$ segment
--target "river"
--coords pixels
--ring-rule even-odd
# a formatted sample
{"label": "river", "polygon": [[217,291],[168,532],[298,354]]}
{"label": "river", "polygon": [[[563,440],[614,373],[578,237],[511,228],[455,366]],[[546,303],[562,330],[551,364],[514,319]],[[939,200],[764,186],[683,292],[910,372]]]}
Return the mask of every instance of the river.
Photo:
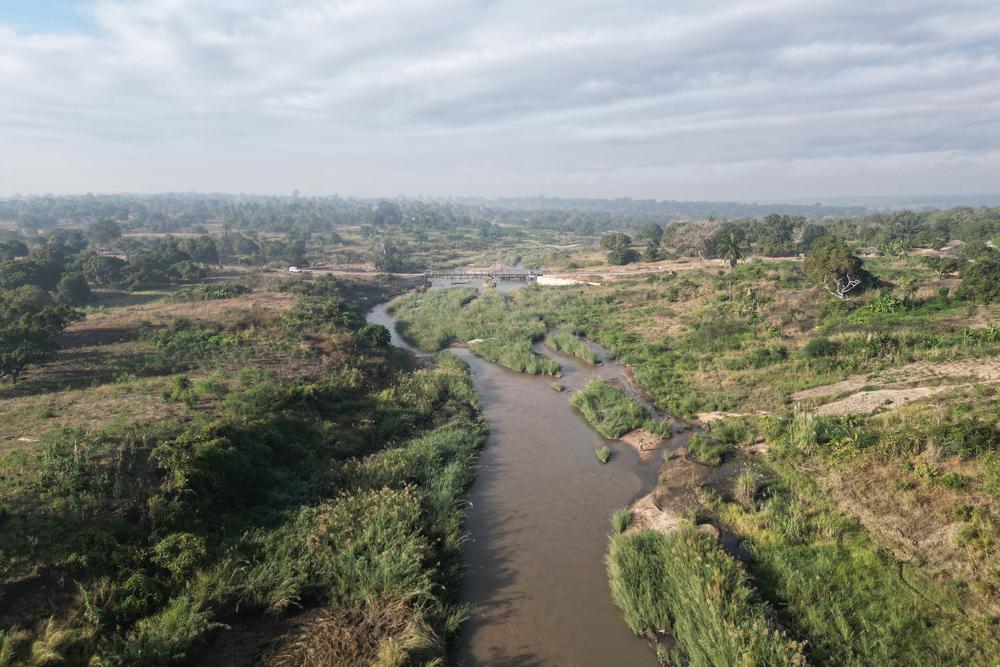
{"label": "river", "polygon": [[[452,349],[468,363],[491,431],[478,464],[477,478],[470,491],[465,556],[467,567],[460,598],[472,608],[470,620],[464,625],[453,661],[464,666],[527,667],[537,665],[656,665],[651,648],[628,630],[617,607],[611,601],[604,561],[611,513],[654,487],[659,460],[641,463],[636,452],[622,443],[611,443],[594,432],[569,404],[569,395],[593,375],[622,380],[624,369],[609,361],[595,368],[567,355],[545,352],[562,364],[564,393],[549,387],[553,379],[515,373],[480,359],[464,348]],[[388,327],[394,345],[419,353],[396,333],[393,319],[381,304],[368,314],[368,320]],[[598,462],[593,448],[609,443],[615,455],[607,465]]]}

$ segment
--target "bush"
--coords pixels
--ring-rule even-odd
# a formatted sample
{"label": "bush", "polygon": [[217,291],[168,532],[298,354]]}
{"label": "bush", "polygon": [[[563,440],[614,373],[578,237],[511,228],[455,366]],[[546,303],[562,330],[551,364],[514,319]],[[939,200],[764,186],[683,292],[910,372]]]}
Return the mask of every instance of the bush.
{"label": "bush", "polygon": [[812,339],[807,342],[803,349],[805,356],[812,359],[836,356],[840,347],[838,343],[822,336]]}
{"label": "bush", "polygon": [[610,460],[611,456],[611,451],[609,447],[605,446],[601,446],[596,448],[595,448],[594,452],[597,459],[602,463],[606,463]]}
{"label": "bush", "polygon": [[690,436],[688,443],[688,452],[693,459],[702,464],[712,466],[717,466],[721,464],[724,457],[730,450],[730,446],[724,443],[718,442],[704,434],[697,433]]}
{"label": "bush", "polygon": [[960,273],[962,280],[956,292],[957,298],[983,303],[992,303],[1000,301],[1000,252],[990,251],[974,262],[964,266]]}
{"label": "bush", "polygon": [[207,555],[206,543],[204,538],[190,533],[174,533],[169,535],[155,545],[151,560],[157,565],[170,573],[171,577],[176,581],[187,580],[204,561]]}
{"label": "bush", "polygon": [[389,346],[391,339],[391,335],[389,331],[385,326],[378,324],[366,324],[359,329],[358,334],[361,339],[365,341],[368,346],[375,348],[383,348]]}
{"label": "bush", "polygon": [[787,359],[788,355],[787,348],[782,345],[773,345],[767,347],[757,348],[737,358],[724,360],[723,365],[728,369],[733,370],[761,368],[783,362]]}
{"label": "bush", "polygon": [[720,442],[729,445],[748,445],[753,444],[756,435],[744,419],[737,417],[729,417],[711,423],[709,429],[713,437]]}
{"label": "bush", "polygon": [[217,300],[228,299],[245,294],[250,293],[251,289],[247,286],[239,283],[215,283],[213,284],[206,284],[188,288],[181,289],[174,293],[172,298],[177,301],[184,300]]}
{"label": "bush", "polygon": [[200,327],[193,322],[183,318],[177,318],[166,328],[151,334],[150,339],[162,359],[168,364],[187,365],[187,361],[208,357],[238,347],[242,341],[238,335]]}

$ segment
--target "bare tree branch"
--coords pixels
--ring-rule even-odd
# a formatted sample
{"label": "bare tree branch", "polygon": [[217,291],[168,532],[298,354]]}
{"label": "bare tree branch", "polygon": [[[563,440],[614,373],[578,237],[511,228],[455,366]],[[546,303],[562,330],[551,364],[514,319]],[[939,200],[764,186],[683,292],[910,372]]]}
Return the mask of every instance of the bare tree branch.
{"label": "bare tree branch", "polygon": [[834,276],[826,276],[823,281],[822,285],[829,293],[844,301],[849,293],[861,284],[861,280],[852,279],[848,273],[844,279]]}

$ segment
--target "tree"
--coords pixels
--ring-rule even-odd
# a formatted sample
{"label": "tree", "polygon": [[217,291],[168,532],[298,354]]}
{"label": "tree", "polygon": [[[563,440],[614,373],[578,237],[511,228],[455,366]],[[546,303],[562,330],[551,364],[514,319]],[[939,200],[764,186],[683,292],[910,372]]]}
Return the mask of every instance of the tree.
{"label": "tree", "polygon": [[718,241],[715,248],[716,254],[721,258],[726,261],[729,267],[729,297],[732,301],[733,272],[738,263],[746,258],[746,252],[744,240],[735,232],[730,232],[729,234]]}
{"label": "tree", "polygon": [[602,235],[600,242],[601,249],[602,248],[609,251],[617,247],[624,246],[629,246],[632,244],[632,240],[629,235],[619,232]]}
{"label": "tree", "polygon": [[387,240],[383,238],[374,245],[373,252],[373,261],[376,271],[383,273],[389,273],[399,269],[400,261],[397,251]]}
{"label": "tree", "polygon": [[661,260],[664,257],[659,244],[655,239],[649,239],[647,242],[642,255],[642,260],[646,262],[653,262]]}
{"label": "tree", "polygon": [[633,249],[626,245],[622,244],[614,247],[608,253],[607,259],[610,264],[617,265],[625,265],[637,261],[640,255]]}
{"label": "tree", "polygon": [[93,297],[86,279],[82,273],[78,272],[74,272],[65,274],[56,286],[55,295],[58,302],[69,306],[80,305],[92,299]]}
{"label": "tree", "polygon": [[374,348],[383,348],[389,345],[391,339],[391,335],[389,331],[385,326],[378,324],[366,324],[358,330],[359,336],[370,346]]}
{"label": "tree", "polygon": [[644,240],[655,242],[658,246],[664,234],[662,227],[656,223],[648,223],[641,230],[640,235]]}
{"label": "tree", "polygon": [[638,260],[639,256],[637,252],[631,248],[632,239],[629,235],[618,232],[603,235],[600,241],[600,246],[604,249],[608,251],[607,259],[610,264],[617,265],[622,265],[634,262]]}
{"label": "tree", "polygon": [[795,229],[799,226],[804,225],[804,219],[772,213],[766,216],[763,221],[752,229],[755,236],[755,246],[758,252],[766,256],[786,256],[795,254],[795,248],[793,240]]}
{"label": "tree", "polygon": [[390,201],[383,200],[378,202],[372,211],[370,219],[372,224],[379,227],[387,225],[397,225],[401,223],[402,219],[402,215],[398,205]]}
{"label": "tree", "polygon": [[831,294],[842,300],[859,287],[863,289],[874,285],[876,281],[863,267],[862,260],[851,253],[844,241],[835,237],[827,237],[815,243],[803,263],[803,269],[807,277],[812,283],[825,289]]}
{"label": "tree", "polygon": [[0,292],[0,377],[9,378],[16,383],[27,366],[45,361],[57,350],[56,337],[71,322],[80,318],[80,314],[66,306],[55,302],[45,290],[35,286],[24,286],[13,290]]}
{"label": "tree", "polygon": [[825,237],[829,234],[828,228],[822,225],[816,224],[808,224],[803,229],[801,243],[802,249],[806,252],[810,251],[813,245],[818,241]]}
{"label": "tree", "polygon": [[962,280],[956,293],[956,297],[983,303],[989,303],[1000,302],[1000,252],[991,251],[975,261],[965,266],[960,273]]}
{"label": "tree", "polygon": [[121,225],[113,220],[107,219],[91,223],[87,229],[87,235],[93,245],[101,247],[109,247],[113,242],[121,237],[122,233],[122,229]]}
{"label": "tree", "polygon": [[942,278],[946,275],[959,273],[965,262],[957,258],[944,256],[945,257],[924,257],[923,261],[929,268],[936,272],[939,278]]}
{"label": "tree", "polygon": [[113,288],[122,287],[124,280],[124,270],[128,263],[117,257],[101,255],[94,253],[88,253],[78,257],[71,266],[71,270],[76,270],[82,272],[88,283],[100,287]]}
{"label": "tree", "polygon": [[25,257],[29,254],[29,250],[26,244],[19,240],[15,239],[12,239],[0,242],[0,260],[11,260],[16,258]]}

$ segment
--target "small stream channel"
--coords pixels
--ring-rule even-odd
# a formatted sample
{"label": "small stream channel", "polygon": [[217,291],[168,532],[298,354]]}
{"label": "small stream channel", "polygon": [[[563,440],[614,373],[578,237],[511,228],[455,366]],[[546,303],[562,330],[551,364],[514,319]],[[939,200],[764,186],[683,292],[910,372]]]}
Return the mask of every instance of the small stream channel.
{"label": "small stream channel", "polygon": [[[604,561],[611,513],[654,488],[660,458],[642,463],[634,450],[621,442],[610,443],[591,429],[569,404],[569,396],[594,375],[628,384],[624,370],[600,350],[603,365],[593,367],[573,357],[537,348],[562,364],[564,393],[549,387],[554,378],[514,373],[477,357],[463,347],[452,350],[468,363],[491,431],[479,461],[477,477],[469,495],[468,541],[465,552],[467,566],[460,597],[472,607],[471,619],[464,626],[454,660],[464,666],[602,665],[656,665],[656,660],[647,643],[630,633],[610,597]],[[370,311],[367,320],[388,327],[395,345],[420,354],[400,337],[384,303]],[[609,443],[615,455],[607,465],[598,462],[593,448]],[[504,291],[518,286],[502,284],[497,287]]]}

